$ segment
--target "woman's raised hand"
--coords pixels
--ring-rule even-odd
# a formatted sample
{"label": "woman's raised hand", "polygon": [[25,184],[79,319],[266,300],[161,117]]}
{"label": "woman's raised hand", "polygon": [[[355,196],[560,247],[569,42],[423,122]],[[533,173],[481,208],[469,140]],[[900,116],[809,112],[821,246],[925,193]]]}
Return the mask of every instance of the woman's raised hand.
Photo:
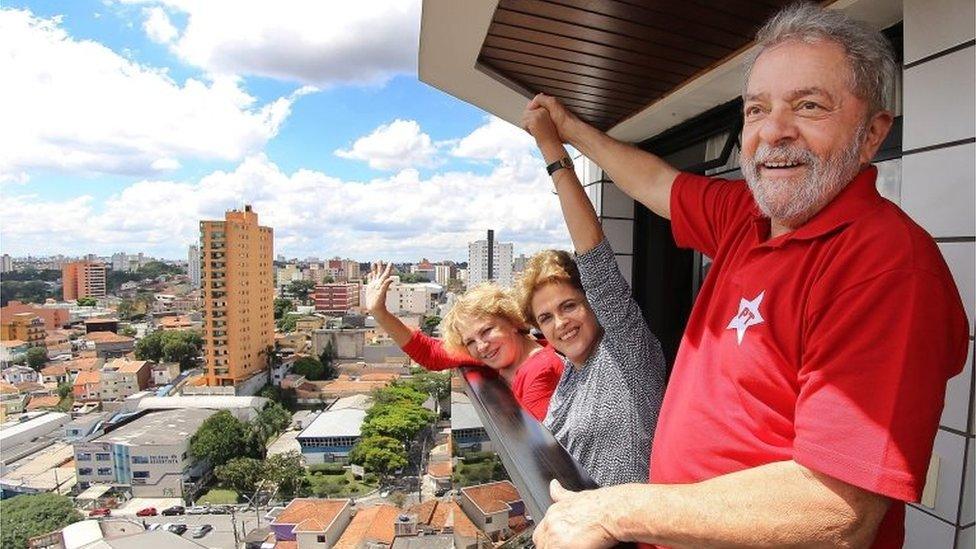
{"label": "woman's raised hand", "polygon": [[372,314],[388,312],[385,304],[389,286],[393,281],[391,274],[392,263],[388,263],[384,268],[382,261],[372,264],[371,272],[367,276],[367,283],[365,289],[366,308]]}

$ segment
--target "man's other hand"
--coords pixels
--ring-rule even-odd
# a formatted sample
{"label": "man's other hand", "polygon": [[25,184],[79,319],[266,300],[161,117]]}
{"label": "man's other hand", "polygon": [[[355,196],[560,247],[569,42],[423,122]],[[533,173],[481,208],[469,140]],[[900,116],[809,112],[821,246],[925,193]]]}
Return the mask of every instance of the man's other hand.
{"label": "man's other hand", "polygon": [[539,93],[530,101],[526,108],[526,112],[540,108],[546,110],[558,134],[561,143],[573,143],[573,137],[572,135],[574,124],[580,120],[560,102],[556,98]]}
{"label": "man's other hand", "polygon": [[615,500],[614,487],[578,492],[574,492],[564,489],[557,480],[552,480],[550,484],[551,496],[554,502],[549,508],[544,518],[537,526],[533,534],[533,541],[539,549],[599,549],[613,547],[618,542],[607,529],[607,512],[621,503]]}

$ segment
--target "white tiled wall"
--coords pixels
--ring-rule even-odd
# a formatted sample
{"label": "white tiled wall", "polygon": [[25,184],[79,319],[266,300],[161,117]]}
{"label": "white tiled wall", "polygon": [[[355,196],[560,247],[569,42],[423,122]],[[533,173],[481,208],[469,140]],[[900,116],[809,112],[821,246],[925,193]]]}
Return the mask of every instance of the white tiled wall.
{"label": "white tiled wall", "polygon": [[625,279],[632,285],[633,263],[633,235],[634,201],[610,181],[601,181],[602,170],[584,156],[574,158],[577,174],[584,174],[589,180],[580,180],[587,185],[587,193],[595,208],[609,242],[616,256],[617,262]]}
{"label": "white tiled wall", "polygon": [[[976,170],[976,145],[968,143],[945,146],[954,142],[973,139],[976,134],[976,47],[970,46],[947,53],[976,37],[976,4],[971,0],[904,0],[904,57],[906,65],[903,76],[903,149],[910,153],[904,156],[900,206],[936,238],[960,292],[973,331],[974,305],[976,301]],[[973,496],[973,463],[974,455],[972,403],[973,395],[973,343],[970,339],[970,354],[965,371],[951,380],[947,388],[946,403],[934,449],[939,465],[934,494],[934,506],[927,513],[910,505],[906,511],[906,548],[945,549],[973,546]],[[911,152],[922,147],[933,147],[921,152]],[[932,494],[931,486],[927,486],[926,493]]]}

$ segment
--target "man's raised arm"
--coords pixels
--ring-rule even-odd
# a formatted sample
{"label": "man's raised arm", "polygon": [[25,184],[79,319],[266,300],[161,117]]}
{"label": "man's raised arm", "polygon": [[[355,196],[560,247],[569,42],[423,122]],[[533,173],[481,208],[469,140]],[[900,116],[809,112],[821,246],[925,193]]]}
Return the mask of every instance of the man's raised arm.
{"label": "man's raised arm", "polygon": [[670,190],[678,171],[657,156],[640,150],[632,145],[619,141],[579,119],[554,98],[539,93],[529,104],[528,109],[543,107],[548,111],[563,141],[570,144],[603,169],[620,189],[661,216],[670,219]]}

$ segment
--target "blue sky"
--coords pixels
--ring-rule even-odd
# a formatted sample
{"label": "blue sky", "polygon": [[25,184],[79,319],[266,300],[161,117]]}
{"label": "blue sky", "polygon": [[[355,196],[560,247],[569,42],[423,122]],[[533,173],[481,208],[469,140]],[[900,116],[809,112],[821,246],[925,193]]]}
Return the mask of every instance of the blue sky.
{"label": "blue sky", "polygon": [[142,251],[164,257],[185,257],[186,246],[195,240],[198,219],[221,217],[223,211],[249,201],[276,233],[276,252],[292,257],[345,255],[356,259],[466,259],[466,243],[491,228],[516,245],[516,253],[567,244],[566,234],[531,139],[519,130],[416,79],[419,2],[358,2],[338,8],[318,2],[258,3],[206,2],[201,6],[179,0],[98,1],[5,3],[0,19],[0,71],[13,76],[0,91],[0,117],[11,122],[0,131],[0,192],[0,250],[11,255],[81,254]]}

